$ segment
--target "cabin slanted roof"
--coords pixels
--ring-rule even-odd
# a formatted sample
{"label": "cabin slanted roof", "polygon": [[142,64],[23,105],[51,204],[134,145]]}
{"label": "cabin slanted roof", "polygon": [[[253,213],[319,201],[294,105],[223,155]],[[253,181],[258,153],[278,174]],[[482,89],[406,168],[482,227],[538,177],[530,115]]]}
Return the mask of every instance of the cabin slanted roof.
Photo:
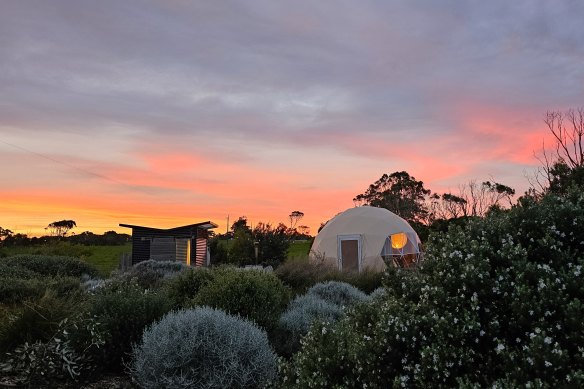
{"label": "cabin slanted roof", "polygon": [[198,228],[208,230],[219,227],[218,225],[210,221],[198,223],[183,226],[175,227],[167,229],[163,229],[145,226],[132,225],[128,224],[119,224],[120,227],[132,228],[133,229],[137,228],[144,229],[152,231],[165,232],[172,232],[176,230],[179,230],[193,228]]}

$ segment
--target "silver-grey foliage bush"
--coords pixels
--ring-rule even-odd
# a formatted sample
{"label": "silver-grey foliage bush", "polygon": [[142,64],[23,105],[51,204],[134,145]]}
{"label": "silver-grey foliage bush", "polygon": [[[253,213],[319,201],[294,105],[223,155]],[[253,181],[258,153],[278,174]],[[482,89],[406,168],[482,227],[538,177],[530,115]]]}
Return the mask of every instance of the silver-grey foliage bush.
{"label": "silver-grey foliage bush", "polygon": [[156,273],[163,277],[166,277],[182,271],[189,268],[186,264],[176,261],[168,261],[147,260],[138,263],[132,267],[130,271],[138,273],[139,272],[151,271]]}
{"label": "silver-grey foliage bush", "polygon": [[348,306],[358,302],[364,301],[368,299],[367,295],[355,287],[345,282],[331,281],[326,282],[317,283],[308,290],[307,294],[318,297],[330,303],[342,306]]}
{"label": "silver-grey foliage bush", "polygon": [[372,291],[369,296],[372,299],[382,298],[387,295],[387,292],[385,288],[381,287],[379,287]]}
{"label": "silver-grey foliage bush", "polygon": [[170,313],[144,331],[141,344],[133,349],[133,359],[130,369],[134,379],[142,388],[245,388],[262,387],[275,378],[277,367],[276,356],[268,341],[267,334],[250,321],[229,315],[219,310],[204,307]]}
{"label": "silver-grey foliage bush", "polygon": [[329,281],[316,284],[309,289],[306,294],[298,297],[291,302],[287,310],[280,318],[278,325],[278,336],[277,349],[278,353],[284,356],[289,356],[300,349],[300,339],[308,333],[311,325],[315,322],[324,323],[333,323],[345,315],[344,308],[363,301],[369,300],[371,298],[350,284],[336,281]]}
{"label": "silver-grey foliage bush", "polygon": [[320,321],[333,322],[343,316],[343,311],[341,307],[314,295],[307,294],[296,298],[290,305],[287,311],[281,316],[279,324],[281,328],[290,332],[295,336],[299,336],[307,333],[312,322],[316,320]]}

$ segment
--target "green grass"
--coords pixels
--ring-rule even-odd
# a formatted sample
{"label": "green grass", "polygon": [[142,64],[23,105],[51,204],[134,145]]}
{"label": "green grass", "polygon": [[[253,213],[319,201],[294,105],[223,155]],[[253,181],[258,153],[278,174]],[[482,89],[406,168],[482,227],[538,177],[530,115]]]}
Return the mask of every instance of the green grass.
{"label": "green grass", "polygon": [[95,246],[73,245],[62,242],[56,244],[37,246],[13,247],[5,247],[0,250],[0,256],[10,256],[20,254],[57,255],[69,256],[78,258],[90,264],[96,268],[102,276],[109,276],[112,270],[118,269],[119,263],[119,259],[122,253],[131,253],[131,243],[121,246]]}
{"label": "green grass", "polygon": [[289,248],[288,253],[288,259],[306,258],[308,255],[311,247],[312,241],[298,241],[296,242],[292,242]]}

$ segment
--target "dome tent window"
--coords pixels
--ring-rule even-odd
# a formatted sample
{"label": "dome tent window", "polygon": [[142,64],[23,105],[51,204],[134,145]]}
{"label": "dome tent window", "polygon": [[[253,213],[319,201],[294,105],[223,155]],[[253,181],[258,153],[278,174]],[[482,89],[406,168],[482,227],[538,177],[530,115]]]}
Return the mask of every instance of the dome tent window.
{"label": "dome tent window", "polygon": [[[390,235],[386,238],[381,255],[384,261],[388,264],[399,267],[407,267],[411,266],[419,261],[421,255],[420,244],[419,240],[417,241],[417,235],[410,233],[401,232]],[[413,242],[418,242],[417,245]]]}

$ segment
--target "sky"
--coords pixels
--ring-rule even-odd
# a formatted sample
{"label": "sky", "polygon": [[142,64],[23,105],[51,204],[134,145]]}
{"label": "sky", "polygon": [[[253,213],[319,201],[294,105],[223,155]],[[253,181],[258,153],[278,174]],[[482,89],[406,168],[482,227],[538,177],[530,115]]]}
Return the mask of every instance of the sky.
{"label": "sky", "polygon": [[584,106],[584,2],[576,0],[461,1],[457,0],[301,1],[243,0],[239,1],[123,0],[8,0],[0,2],[0,226],[16,232],[39,236],[50,222],[69,218],[77,222],[76,232],[124,231],[119,222],[165,228],[211,220],[224,232],[228,221],[246,215],[251,224],[288,222],[288,215],[296,209],[306,214],[299,224],[309,226],[314,234],[321,223],[353,205],[353,199],[383,174],[405,170],[434,192],[456,191],[465,181],[494,179],[523,193],[530,185],[526,177],[540,164],[533,154],[551,142],[543,120],[545,112]]}

